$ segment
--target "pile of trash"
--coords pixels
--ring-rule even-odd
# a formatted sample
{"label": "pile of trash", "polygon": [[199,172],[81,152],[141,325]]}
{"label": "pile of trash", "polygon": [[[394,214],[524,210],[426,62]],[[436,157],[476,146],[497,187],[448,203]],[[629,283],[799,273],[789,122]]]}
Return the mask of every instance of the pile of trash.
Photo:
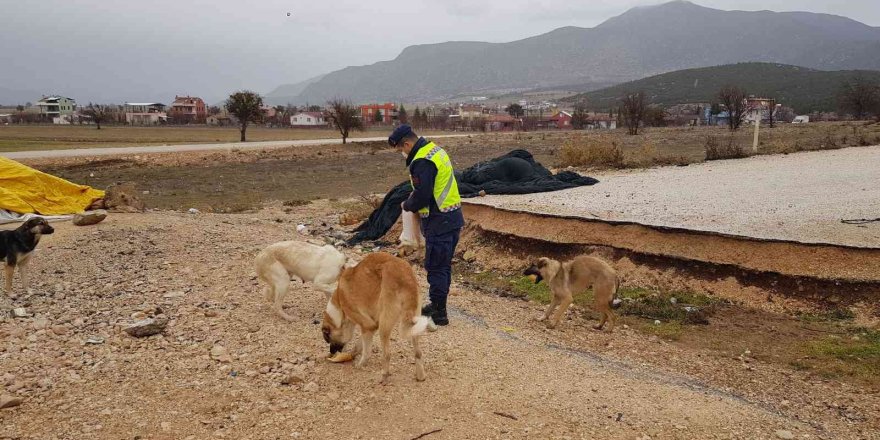
{"label": "pile of trash", "polygon": [[[489,194],[522,194],[554,191],[596,184],[598,180],[567,171],[554,174],[533,159],[532,154],[525,150],[518,149],[499,157],[476,164],[456,174],[460,194],[464,199]],[[412,191],[412,185],[408,181],[397,185],[388,192],[379,207],[371,213],[367,220],[355,229],[356,234],[347,243],[355,244],[368,240],[375,240],[383,236],[396,223],[402,212],[401,203],[407,199]]]}

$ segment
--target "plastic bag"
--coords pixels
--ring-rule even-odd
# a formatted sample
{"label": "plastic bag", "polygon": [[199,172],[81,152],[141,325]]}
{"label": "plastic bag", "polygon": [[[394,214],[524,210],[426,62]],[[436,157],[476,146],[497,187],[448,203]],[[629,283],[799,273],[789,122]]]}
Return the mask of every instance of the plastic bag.
{"label": "plastic bag", "polygon": [[399,238],[399,251],[401,255],[405,256],[415,252],[420,249],[424,248],[425,244],[425,239],[422,233],[420,223],[421,221],[418,213],[403,211],[401,215],[403,226],[401,234]]}

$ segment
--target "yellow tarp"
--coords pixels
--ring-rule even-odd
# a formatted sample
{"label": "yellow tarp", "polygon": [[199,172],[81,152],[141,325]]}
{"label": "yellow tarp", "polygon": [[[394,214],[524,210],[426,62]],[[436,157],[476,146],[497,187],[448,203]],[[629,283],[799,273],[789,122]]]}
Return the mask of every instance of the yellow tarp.
{"label": "yellow tarp", "polygon": [[46,215],[57,215],[72,214],[84,211],[88,206],[96,200],[104,197],[104,192],[87,186],[75,184],[60,178],[41,172],[9,159],[0,157],[0,208],[10,211],[23,214],[32,213]]}

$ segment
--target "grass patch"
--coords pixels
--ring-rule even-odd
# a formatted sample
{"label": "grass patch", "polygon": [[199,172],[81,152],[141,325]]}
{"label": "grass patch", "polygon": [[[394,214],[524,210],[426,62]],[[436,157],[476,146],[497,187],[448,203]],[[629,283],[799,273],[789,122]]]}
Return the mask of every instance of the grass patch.
{"label": "grass patch", "polygon": [[668,340],[679,340],[685,331],[685,328],[681,322],[674,321],[670,322],[662,322],[659,324],[649,323],[645,323],[639,327],[644,332]]}
{"label": "grass patch", "polygon": [[803,351],[807,355],[791,364],[796,368],[812,370],[825,377],[837,377],[844,376],[868,382],[876,383],[880,377],[880,331],[874,330],[860,329],[843,336],[835,335],[807,342],[804,346]]}
{"label": "grass patch", "polygon": [[851,309],[841,307],[817,313],[798,313],[797,316],[801,321],[807,322],[850,321],[855,319],[855,314]]}
{"label": "grass patch", "polygon": [[[635,327],[662,338],[672,340],[678,340],[688,325],[708,324],[708,318],[715,310],[720,301],[705,295],[688,292],[661,292],[639,288],[624,287],[619,289],[617,296],[623,301],[616,313],[623,316],[630,316],[636,318]],[[544,305],[551,303],[551,291],[545,282],[536,284],[528,277],[517,276],[509,277],[494,271],[486,271],[469,276],[470,281],[481,287],[493,289],[503,296],[522,298]],[[573,304],[591,311],[595,296],[592,289],[574,295]],[[654,320],[660,320],[661,324],[654,324]]]}

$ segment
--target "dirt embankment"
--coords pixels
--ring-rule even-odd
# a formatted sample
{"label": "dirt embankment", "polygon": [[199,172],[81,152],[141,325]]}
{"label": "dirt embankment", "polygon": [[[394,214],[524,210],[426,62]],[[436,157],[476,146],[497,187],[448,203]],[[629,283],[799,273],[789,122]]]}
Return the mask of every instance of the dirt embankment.
{"label": "dirt embankment", "polygon": [[657,289],[702,292],[742,302],[767,310],[781,311],[808,310],[825,307],[853,307],[865,323],[877,322],[880,316],[880,250],[742,239],[714,234],[551,216],[504,210],[481,205],[468,204],[465,208],[470,227],[463,240],[463,246],[471,250],[475,259],[488,267],[504,271],[519,271],[531,260],[540,256],[551,256],[562,259],[585,253],[596,253],[612,261],[624,278],[624,283]]}

